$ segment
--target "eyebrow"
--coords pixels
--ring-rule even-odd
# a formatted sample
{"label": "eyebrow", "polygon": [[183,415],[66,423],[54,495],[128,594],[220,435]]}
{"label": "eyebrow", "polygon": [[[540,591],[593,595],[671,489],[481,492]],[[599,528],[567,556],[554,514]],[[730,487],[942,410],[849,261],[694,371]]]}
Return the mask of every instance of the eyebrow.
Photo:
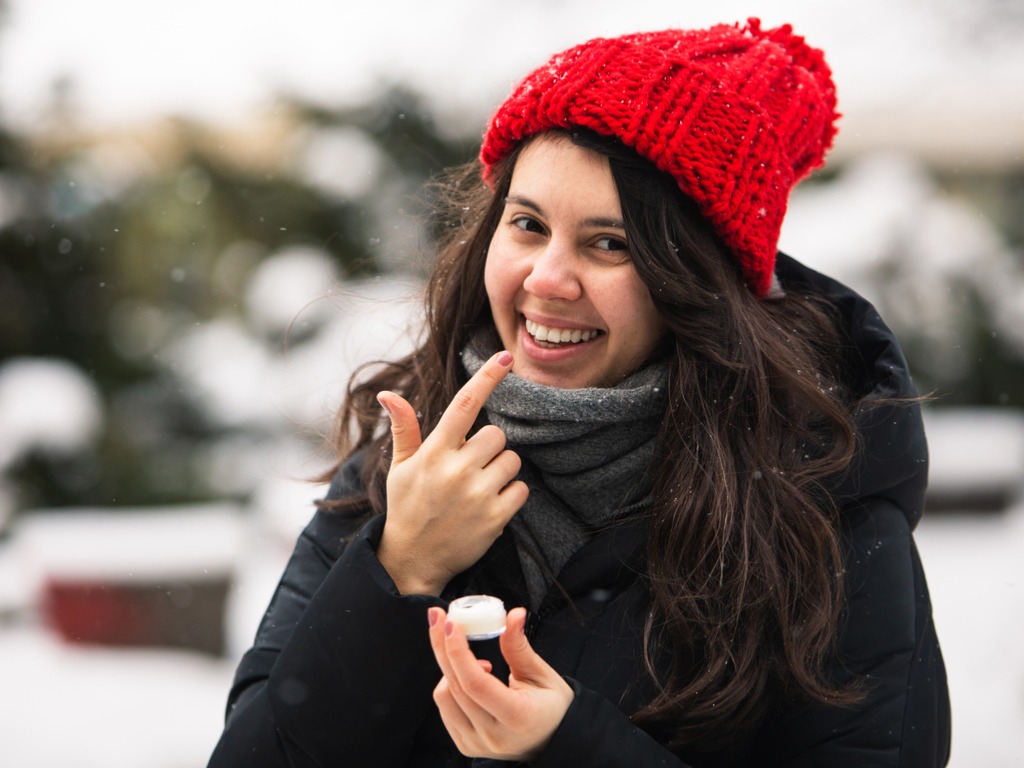
{"label": "eyebrow", "polygon": [[[612,228],[625,231],[624,222],[620,219],[609,217],[590,217],[581,222],[583,227],[588,228]],[[505,203],[519,205],[531,209],[540,215],[544,215],[543,209],[536,203],[530,199],[525,197],[514,195],[510,195],[505,198]]]}

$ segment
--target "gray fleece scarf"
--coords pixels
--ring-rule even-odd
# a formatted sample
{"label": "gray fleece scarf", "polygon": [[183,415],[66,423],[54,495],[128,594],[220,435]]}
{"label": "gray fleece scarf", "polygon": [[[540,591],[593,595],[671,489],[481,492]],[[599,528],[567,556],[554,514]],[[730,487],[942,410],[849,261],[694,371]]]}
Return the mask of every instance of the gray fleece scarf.
{"label": "gray fleece scarf", "polygon": [[[649,507],[655,439],[663,416],[667,394],[668,365],[660,362],[641,369],[612,388],[563,389],[537,384],[510,373],[500,382],[483,407],[488,421],[505,431],[508,446],[524,461],[519,477],[531,488],[528,500],[510,523],[526,579],[532,607],[535,611],[567,560],[601,527]],[[472,376],[499,347],[492,333],[475,337],[462,353],[462,362]]]}

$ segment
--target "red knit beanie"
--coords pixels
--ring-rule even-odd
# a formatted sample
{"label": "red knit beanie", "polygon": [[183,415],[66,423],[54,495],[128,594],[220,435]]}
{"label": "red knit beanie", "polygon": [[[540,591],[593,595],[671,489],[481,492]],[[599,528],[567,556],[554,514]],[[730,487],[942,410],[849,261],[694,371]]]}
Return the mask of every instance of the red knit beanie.
{"label": "red knit beanie", "polygon": [[494,165],[523,139],[552,128],[584,127],[618,139],[674,177],[682,191],[692,198],[740,263],[752,292],[762,297],[771,290],[777,242],[791,187],[821,164],[835,134],[836,108],[835,87],[821,51],[808,46],[788,25],[764,31],[758,19],[749,19],[747,25],[718,25],[706,30],[673,30],[594,39],[559,54],[525,78],[494,114],[485,133],[480,157],[488,180]]}

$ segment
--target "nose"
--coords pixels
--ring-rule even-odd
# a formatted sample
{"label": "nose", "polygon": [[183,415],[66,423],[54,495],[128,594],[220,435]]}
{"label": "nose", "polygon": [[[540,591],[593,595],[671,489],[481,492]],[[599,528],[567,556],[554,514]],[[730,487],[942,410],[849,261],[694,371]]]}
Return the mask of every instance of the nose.
{"label": "nose", "polygon": [[547,300],[576,300],[582,295],[582,286],[578,272],[578,264],[571,251],[571,247],[552,239],[543,250],[536,254],[529,273],[523,283],[524,290],[540,298]]}

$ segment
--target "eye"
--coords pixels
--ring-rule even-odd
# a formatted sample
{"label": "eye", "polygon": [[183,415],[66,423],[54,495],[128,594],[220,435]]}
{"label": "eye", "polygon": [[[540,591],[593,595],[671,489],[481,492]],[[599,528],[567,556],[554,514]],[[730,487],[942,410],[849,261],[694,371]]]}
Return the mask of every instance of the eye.
{"label": "eye", "polygon": [[608,236],[597,239],[594,243],[595,247],[601,250],[613,252],[618,251],[628,251],[628,246],[624,239]]}
{"label": "eye", "polygon": [[544,233],[544,227],[534,217],[524,214],[517,214],[510,219],[509,224],[514,227],[525,232],[538,233]]}

